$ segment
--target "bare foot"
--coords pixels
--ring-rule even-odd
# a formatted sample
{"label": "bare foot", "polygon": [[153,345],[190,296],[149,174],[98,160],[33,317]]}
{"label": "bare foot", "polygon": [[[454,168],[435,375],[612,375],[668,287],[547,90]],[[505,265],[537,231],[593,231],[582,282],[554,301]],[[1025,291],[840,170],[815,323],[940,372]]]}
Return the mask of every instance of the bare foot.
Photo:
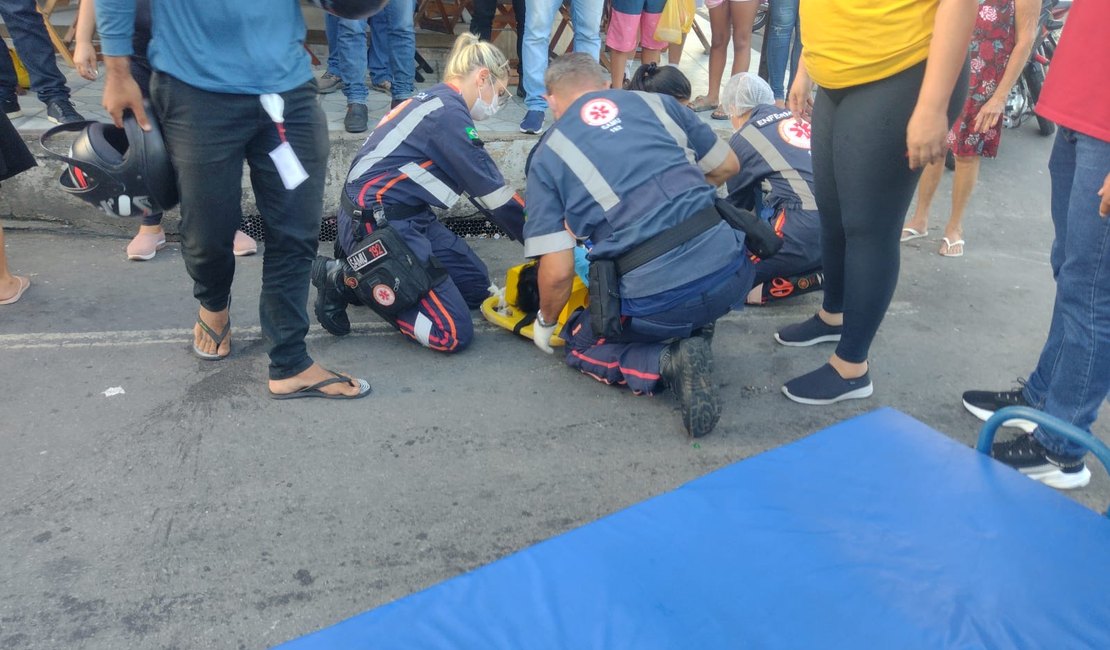
{"label": "bare foot", "polygon": [[856,363],[845,361],[835,354],[829,358],[829,363],[838,373],[843,379],[855,379],[863,376],[868,370],[868,362]]}
{"label": "bare foot", "polygon": [[359,382],[344,373],[334,373],[324,368],[317,363],[313,363],[310,367],[295,376],[279,380],[269,380],[269,390],[275,394],[289,394],[328,379],[334,378],[336,374],[352,380],[346,383],[337,383],[324,386],[318,390],[327,394],[355,396],[359,394],[360,390]]}
{"label": "bare foot", "polygon": [[[197,323],[194,327],[194,344],[199,351],[209,355],[218,354],[221,358],[230,355],[230,330],[219,344]],[[229,312],[227,308],[219,312],[214,312],[200,307],[199,316],[209,328],[217,334],[224,332],[229,322]]]}
{"label": "bare foot", "polygon": [[15,275],[9,275],[7,279],[0,281],[0,302],[6,301],[10,300],[20,293],[21,289],[25,286],[29,286],[30,282],[28,278]]}

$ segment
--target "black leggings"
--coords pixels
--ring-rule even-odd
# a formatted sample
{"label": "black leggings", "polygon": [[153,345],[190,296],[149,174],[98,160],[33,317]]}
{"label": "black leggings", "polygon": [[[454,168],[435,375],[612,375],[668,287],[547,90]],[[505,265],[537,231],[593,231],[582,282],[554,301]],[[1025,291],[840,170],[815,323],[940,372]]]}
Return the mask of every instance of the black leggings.
{"label": "black leggings", "polygon": [[[814,107],[812,148],[815,182],[815,195],[821,218],[822,261],[825,277],[823,307],[828,313],[844,313],[843,333],[835,354],[844,360],[855,364],[867,360],[869,348],[890,303],[897,283],[900,260],[900,232],[921,172],[908,169],[906,130],[919,93],[925,70],[925,62],[880,81],[842,89],[819,89]],[[949,125],[956,119],[967,91],[967,68],[966,64],[948,106]]]}

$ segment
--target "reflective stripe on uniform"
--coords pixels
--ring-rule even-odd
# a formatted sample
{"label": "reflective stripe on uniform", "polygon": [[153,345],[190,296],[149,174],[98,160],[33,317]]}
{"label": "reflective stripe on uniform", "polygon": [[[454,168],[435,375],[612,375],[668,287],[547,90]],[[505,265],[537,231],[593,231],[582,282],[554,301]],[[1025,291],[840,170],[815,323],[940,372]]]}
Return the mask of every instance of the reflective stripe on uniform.
{"label": "reflective stripe on uniform", "polygon": [[578,179],[594,200],[601,206],[604,211],[608,211],[618,204],[619,200],[611,187],[597,168],[577,146],[559,130],[555,130],[546,138],[546,143],[552,152],[558,156],[567,167]]}
{"label": "reflective stripe on uniform", "polygon": [[494,210],[506,204],[513,199],[515,195],[515,191],[511,188],[507,186],[502,186],[496,190],[480,197],[475,197],[474,200],[487,210]]}
{"label": "reflective stripe on uniform", "polygon": [[413,329],[413,335],[420,344],[426,347],[430,346],[430,334],[432,329],[433,323],[431,319],[423,313],[419,312],[416,317]]}
{"label": "reflective stripe on uniform", "polygon": [[718,140],[706,155],[701,158],[698,162],[698,166],[701,171],[705,173],[711,172],[725,162],[728,156],[731,151],[731,147],[724,140]]}
{"label": "reflective stripe on uniform", "polygon": [[550,253],[571,249],[576,246],[576,241],[567,231],[561,231],[535,237],[527,238],[524,243],[525,248],[524,253],[525,257],[529,258],[538,257]]}
{"label": "reflective stripe on uniform", "polygon": [[427,192],[446,207],[449,208],[457,202],[459,195],[429,171],[413,162],[400,166],[399,172],[408,176],[408,178]]}
{"label": "reflective stripe on uniform", "polygon": [[353,162],[347,178],[347,182],[355,182],[376,164],[394,152],[417,127],[424,118],[436,110],[443,107],[443,101],[437,97],[418,106],[402,118],[382,140],[378,145]]}
{"label": "reflective stripe on uniform", "polygon": [[818,210],[815,198],[808,184],[794,168],[790,165],[782,154],[774,145],[759,129],[749,125],[739,131],[739,135],[754,147],[757,152],[763,157],[772,168],[781,174],[801,201],[802,208],[808,210]]}
{"label": "reflective stripe on uniform", "polygon": [[696,152],[689,146],[688,137],[685,131],[667,112],[661,96],[659,94],[639,91],[633,91],[636,95],[643,99],[664,128],[674,139],[677,145],[684,150],[687,160],[693,165],[696,161]]}

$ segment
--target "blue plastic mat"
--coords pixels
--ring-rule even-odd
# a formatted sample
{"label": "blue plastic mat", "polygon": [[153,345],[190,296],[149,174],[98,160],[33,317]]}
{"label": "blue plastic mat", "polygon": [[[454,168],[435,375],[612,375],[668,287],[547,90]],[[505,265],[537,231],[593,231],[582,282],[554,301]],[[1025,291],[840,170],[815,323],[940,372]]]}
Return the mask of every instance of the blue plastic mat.
{"label": "blue plastic mat", "polygon": [[281,646],[286,650],[345,649],[568,649],[615,648],[697,650],[721,648],[1110,648],[1110,521],[1053,491],[894,410],[884,409],[831,427],[808,438],[724,468],[674,490],[460,576]]}

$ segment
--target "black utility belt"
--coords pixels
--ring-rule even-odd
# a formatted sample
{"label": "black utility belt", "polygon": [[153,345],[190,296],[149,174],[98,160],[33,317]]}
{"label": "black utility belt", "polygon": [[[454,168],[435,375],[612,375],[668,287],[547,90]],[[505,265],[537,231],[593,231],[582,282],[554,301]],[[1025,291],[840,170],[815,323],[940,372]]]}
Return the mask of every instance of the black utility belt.
{"label": "black utility belt", "polygon": [[379,204],[372,207],[363,208],[348,197],[344,190],[341,194],[341,206],[346,211],[360,224],[365,223],[369,219],[372,223],[376,221],[379,214],[387,220],[400,220],[410,218],[429,210],[427,204],[414,206],[399,204],[384,206]]}

